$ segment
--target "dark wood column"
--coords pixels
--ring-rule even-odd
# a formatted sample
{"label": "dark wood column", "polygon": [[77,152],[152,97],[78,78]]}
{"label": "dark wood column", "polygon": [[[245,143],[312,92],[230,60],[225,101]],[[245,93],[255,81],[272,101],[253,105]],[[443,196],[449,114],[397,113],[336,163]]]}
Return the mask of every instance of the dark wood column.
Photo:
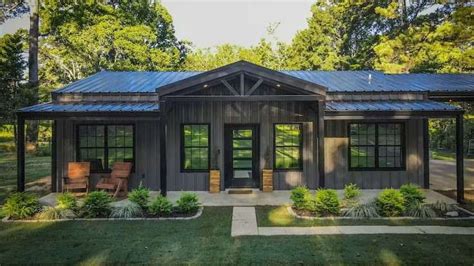
{"label": "dark wood column", "polygon": [[160,101],[160,119],[159,123],[160,123],[159,129],[160,145],[160,191],[163,196],[166,196],[167,192],[167,169],[166,148],[166,144],[167,110],[167,103],[164,101]]}
{"label": "dark wood column", "polygon": [[57,121],[53,119],[52,123],[51,150],[51,191],[54,192],[58,192],[57,189]]}
{"label": "dark wood column", "polygon": [[318,151],[318,161],[319,183],[319,187],[325,187],[325,157],[324,155],[325,151],[324,147],[325,131],[324,114],[325,116],[325,102],[323,101],[318,101],[318,109],[317,116],[318,114],[317,133],[318,137],[317,141]]}
{"label": "dark wood column", "polygon": [[427,118],[423,119],[423,150],[424,154],[423,155],[423,159],[424,179],[423,186],[425,189],[429,189],[430,183],[429,185],[430,179],[430,167],[429,163],[430,161],[429,144],[430,140],[429,131],[429,120],[430,119]]}
{"label": "dark wood column", "polygon": [[22,116],[18,115],[17,120],[17,191],[21,192],[25,190],[25,120]]}
{"label": "dark wood column", "polygon": [[463,114],[458,114],[456,117],[456,155],[457,189],[457,200],[460,204],[464,202],[464,156],[463,151],[464,153],[463,146]]}

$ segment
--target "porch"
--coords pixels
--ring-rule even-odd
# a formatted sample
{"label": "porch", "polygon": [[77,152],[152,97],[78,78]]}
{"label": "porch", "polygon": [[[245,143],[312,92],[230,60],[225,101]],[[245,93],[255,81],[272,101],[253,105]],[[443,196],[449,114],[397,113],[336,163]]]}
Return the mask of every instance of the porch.
{"label": "porch", "polygon": [[[274,191],[269,193],[258,190],[254,190],[251,194],[229,194],[226,190],[219,193],[210,193],[206,191],[189,191],[198,195],[201,204],[204,206],[278,206],[291,204],[290,195],[292,191],[286,190]],[[426,197],[426,203],[430,203],[443,202],[449,204],[456,204],[456,201],[430,189],[424,189],[423,191]],[[375,199],[382,190],[380,189],[363,189],[359,199],[361,204],[370,202]],[[41,198],[40,203],[47,205],[54,205],[56,202],[56,198],[59,193],[52,193]],[[174,203],[178,200],[182,193],[187,191],[167,191],[167,197]],[[129,199],[123,199],[113,203],[118,205],[125,204]],[[149,198],[153,199],[160,193],[157,191],[152,191]],[[343,199],[343,190],[336,190],[338,194],[339,198]]]}

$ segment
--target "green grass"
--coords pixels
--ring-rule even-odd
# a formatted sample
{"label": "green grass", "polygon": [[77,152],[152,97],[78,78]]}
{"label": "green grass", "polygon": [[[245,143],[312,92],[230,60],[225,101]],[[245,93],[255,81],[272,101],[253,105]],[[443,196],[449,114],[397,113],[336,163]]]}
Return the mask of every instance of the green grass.
{"label": "green grass", "polygon": [[432,150],[432,157],[430,158],[437,160],[443,160],[454,161],[455,159],[455,153],[451,152],[440,151]]}
{"label": "green grass", "polygon": [[373,219],[348,220],[344,219],[335,220],[310,220],[297,218],[289,214],[285,206],[276,207],[274,206],[261,206],[256,208],[257,220],[259,226],[264,227],[299,226],[303,227],[314,226],[325,226],[348,225],[423,225],[433,225],[456,226],[467,226],[474,227],[474,220],[453,220],[449,221],[439,220],[425,220],[403,219],[395,220]]}
{"label": "green grass", "polygon": [[203,216],[195,220],[183,221],[125,221],[91,222],[77,221],[54,223],[0,224],[0,263],[23,264],[29,263],[48,264],[123,264],[127,263],[168,264],[320,264],[468,264],[474,264],[474,243],[471,236],[399,235],[309,236],[285,236],[263,237],[253,236],[233,238],[230,235],[232,208],[228,207],[205,208]]}
{"label": "green grass", "polygon": [[[16,153],[6,152],[0,152],[0,204],[4,200],[8,192],[14,190],[16,187],[17,176],[16,167]],[[25,161],[26,177],[26,183],[31,182],[50,175],[51,169],[51,158],[48,156],[36,156],[28,154],[27,153]]]}

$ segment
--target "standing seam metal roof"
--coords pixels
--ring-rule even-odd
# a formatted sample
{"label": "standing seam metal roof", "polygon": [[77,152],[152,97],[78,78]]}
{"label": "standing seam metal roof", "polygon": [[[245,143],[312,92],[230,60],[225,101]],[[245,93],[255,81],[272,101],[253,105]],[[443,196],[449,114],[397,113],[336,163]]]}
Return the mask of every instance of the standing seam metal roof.
{"label": "standing seam metal roof", "polygon": [[[474,74],[387,74],[377,71],[281,71],[282,73],[307,81],[321,85],[328,88],[328,92],[445,92],[474,92]],[[119,72],[103,71],[72,83],[54,92],[56,93],[154,93],[158,91],[160,87],[194,76],[203,72]]]}

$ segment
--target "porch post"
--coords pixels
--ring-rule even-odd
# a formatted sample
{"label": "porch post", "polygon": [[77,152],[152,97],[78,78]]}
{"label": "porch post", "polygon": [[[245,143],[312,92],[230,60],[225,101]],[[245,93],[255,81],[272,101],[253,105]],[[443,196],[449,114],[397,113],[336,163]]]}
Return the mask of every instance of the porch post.
{"label": "porch post", "polygon": [[325,150],[324,148],[325,130],[324,115],[325,117],[325,102],[323,101],[318,101],[318,127],[317,125],[318,140],[317,144],[318,148],[318,159],[319,181],[319,187],[325,187],[325,160],[324,156]]}
{"label": "porch post", "polygon": [[52,126],[51,147],[51,191],[53,192],[57,192],[57,135],[57,121],[53,120]]}
{"label": "porch post", "polygon": [[423,160],[424,168],[423,166],[424,172],[424,180],[423,185],[425,189],[429,189],[430,173],[430,167],[429,163],[430,161],[430,157],[429,148],[430,150],[429,144],[430,140],[429,131],[429,120],[430,119],[427,118],[423,119]]}
{"label": "porch post", "polygon": [[25,190],[25,120],[22,116],[18,114],[17,117],[17,191],[22,192]]}
{"label": "porch post", "polygon": [[167,111],[166,102],[164,101],[160,101],[160,122],[159,120],[160,126],[159,134],[160,140],[160,191],[163,196],[166,196],[167,192],[167,170],[166,147],[166,133],[167,115]]}
{"label": "porch post", "polygon": [[456,117],[456,159],[457,181],[457,200],[460,204],[464,202],[464,171],[463,136],[463,114],[458,114]]}

